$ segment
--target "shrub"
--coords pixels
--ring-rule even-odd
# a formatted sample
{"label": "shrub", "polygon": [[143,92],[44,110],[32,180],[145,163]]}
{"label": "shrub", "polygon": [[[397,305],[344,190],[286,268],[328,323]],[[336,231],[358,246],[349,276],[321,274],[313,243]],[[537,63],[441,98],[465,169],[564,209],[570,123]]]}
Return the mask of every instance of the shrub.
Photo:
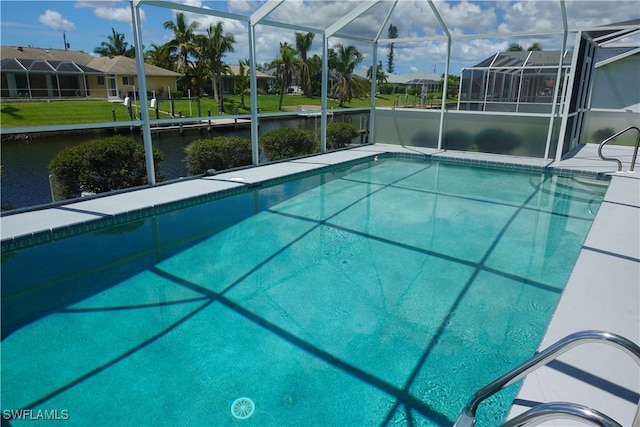
{"label": "shrub", "polygon": [[327,125],[327,149],[336,149],[345,147],[351,143],[353,138],[355,138],[358,134],[357,128],[353,124],[345,122],[332,122]]}
{"label": "shrub", "polygon": [[443,137],[443,148],[449,150],[472,151],[477,151],[477,147],[473,146],[473,139],[471,135],[467,132],[460,130],[452,130],[445,133]]}
{"label": "shrub", "polygon": [[311,154],[318,151],[318,144],[312,131],[308,131],[294,128],[279,128],[265,133],[260,139],[260,146],[264,151],[267,158],[272,161],[301,156]]}
{"label": "shrub", "polygon": [[251,140],[245,138],[220,136],[218,137],[197,140],[188,145],[185,149],[186,156],[184,162],[190,175],[195,175],[203,173],[210,169],[223,170],[252,164]]}
{"label": "shrub", "polygon": [[522,145],[522,140],[519,136],[512,132],[497,128],[488,128],[475,135],[474,144],[478,147],[478,151],[486,153],[507,154],[511,154],[513,150]]}
{"label": "shrub", "polygon": [[[89,141],[62,149],[52,160],[49,165],[49,170],[55,177],[58,189],[62,196],[66,198],[79,196],[83,192],[100,193],[143,185],[147,183],[144,146],[130,137],[114,136]],[[153,152],[157,181],[161,180],[158,166],[164,156],[160,150],[154,147]]]}
{"label": "shrub", "polygon": [[383,83],[385,84],[381,84],[378,86],[378,90],[380,94],[392,94],[394,90],[394,88],[393,84],[389,83]]}

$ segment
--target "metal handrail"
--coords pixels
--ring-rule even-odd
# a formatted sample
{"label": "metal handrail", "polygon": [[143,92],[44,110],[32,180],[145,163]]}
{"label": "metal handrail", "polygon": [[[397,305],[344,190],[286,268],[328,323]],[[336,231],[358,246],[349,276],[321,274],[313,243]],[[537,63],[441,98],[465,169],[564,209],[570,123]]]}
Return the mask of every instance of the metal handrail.
{"label": "metal handrail", "polygon": [[607,158],[602,155],[602,149],[606,143],[614,139],[624,133],[632,129],[638,130],[638,137],[636,141],[635,147],[629,172],[634,172],[636,158],[640,144],[640,129],[634,126],[630,126],[615,134],[602,141],[599,146],[598,150],[598,154],[601,159],[607,161],[613,161],[617,162],[618,166],[617,172],[622,172],[622,164],[620,160],[616,158]]}
{"label": "metal handrail", "polygon": [[502,427],[518,427],[535,426],[549,420],[566,419],[577,421],[596,427],[623,427],[610,417],[594,409],[579,404],[566,402],[553,402],[551,403],[543,403],[505,422]]}
{"label": "metal handrail", "polygon": [[476,420],[476,412],[481,402],[502,389],[518,381],[536,369],[547,364],[569,350],[581,344],[602,342],[613,346],[629,354],[640,366],[640,347],[628,339],[613,333],[602,331],[589,330],[574,333],[567,336],[500,377],[475,393],[456,422],[454,427],[472,427]]}

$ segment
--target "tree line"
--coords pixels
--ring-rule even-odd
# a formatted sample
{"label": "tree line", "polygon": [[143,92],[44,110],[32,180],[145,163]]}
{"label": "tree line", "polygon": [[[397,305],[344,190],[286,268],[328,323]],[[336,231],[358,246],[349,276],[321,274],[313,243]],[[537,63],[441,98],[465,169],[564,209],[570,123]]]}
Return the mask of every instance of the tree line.
{"label": "tree line", "polygon": [[[233,34],[224,31],[223,23],[210,24],[205,33],[195,33],[200,25],[196,20],[187,24],[184,13],[178,13],[173,21],[166,21],[162,26],[173,33],[172,40],[162,45],[152,44],[144,53],[146,63],[174,71],[184,75],[178,80],[179,90],[199,95],[206,93],[207,88],[211,87],[213,95],[222,113],[224,112],[223,87],[223,76],[233,74],[236,90],[241,97],[241,104],[244,105],[244,95],[249,91],[249,59],[239,60],[237,73],[232,73],[229,64],[224,61],[225,54],[234,51],[235,39]],[[270,91],[280,95],[279,109],[282,109],[282,101],[295,79],[304,96],[321,96],[322,58],[316,54],[309,56],[315,34],[295,32],[295,44],[281,42],[278,56],[269,63],[256,65],[256,69],[263,72],[274,71],[276,78],[270,86]],[[328,50],[328,65],[333,83],[329,95],[338,100],[340,106],[356,97],[366,96],[370,90],[369,82],[355,77],[354,71],[364,58],[354,45],[339,44]],[[134,50],[124,39],[124,34],[118,33],[112,27],[112,34],[93,51],[103,56],[114,55],[135,56]],[[384,73],[380,69],[377,81],[385,81]]]}

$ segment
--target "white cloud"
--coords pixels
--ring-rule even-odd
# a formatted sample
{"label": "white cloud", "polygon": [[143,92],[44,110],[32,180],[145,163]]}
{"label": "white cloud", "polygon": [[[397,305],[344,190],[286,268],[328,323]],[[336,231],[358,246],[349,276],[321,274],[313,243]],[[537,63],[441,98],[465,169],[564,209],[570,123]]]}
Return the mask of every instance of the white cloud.
{"label": "white cloud", "polygon": [[[123,8],[101,7],[95,7],[94,12],[95,16],[102,19],[112,20],[120,22],[125,22],[127,23],[132,22],[132,17],[130,8]],[[140,9],[140,18],[143,23],[146,19],[146,16],[144,10]]]}
{"label": "white cloud", "polygon": [[[102,19],[107,19],[112,21],[125,22],[131,22],[131,9],[127,8],[119,7],[97,7],[93,10],[93,14]],[[144,22],[146,18],[144,10],[140,9],[140,20]]]}
{"label": "white cloud", "polygon": [[444,21],[452,29],[469,29],[468,33],[475,32],[484,32],[492,30],[495,26],[497,21],[496,13],[493,7],[482,8],[485,2],[470,2],[464,0],[452,7],[448,3],[444,3],[445,6],[440,12]]}
{"label": "white cloud", "polygon": [[[98,18],[120,22],[131,23],[132,21],[131,11],[130,6],[122,7],[122,1],[109,1],[111,0],[96,1],[92,0],[88,1],[77,1],[74,5],[75,8],[86,8],[93,9],[94,15]],[[143,23],[146,19],[145,11],[140,8],[140,18]]]}
{"label": "white cloud", "polygon": [[[497,2],[497,6],[503,13],[504,21],[500,26],[500,31],[505,32],[532,30],[536,31],[551,30],[562,30],[563,26],[560,3],[551,1],[521,2]],[[594,27],[610,23],[623,21],[640,16],[640,8],[637,0],[606,1],[582,0],[566,0],[565,4],[569,29]]]}
{"label": "white cloud", "polygon": [[287,23],[310,27],[316,29],[324,29],[336,22],[358,6],[359,2],[343,1],[330,1],[326,0],[320,1],[309,1],[305,2],[298,0],[285,3],[273,11],[266,19],[270,19]]}
{"label": "white cloud", "polygon": [[76,28],[75,24],[63,18],[63,17],[59,12],[47,9],[43,15],[40,15],[38,19],[40,23],[55,30],[68,31],[72,31]]}
{"label": "white cloud", "polygon": [[229,0],[229,8],[231,12],[240,14],[252,12],[255,8],[251,3],[256,3],[245,0]]}
{"label": "white cloud", "polygon": [[118,0],[79,0],[74,3],[74,8],[85,8],[106,7],[113,7],[122,3]]}

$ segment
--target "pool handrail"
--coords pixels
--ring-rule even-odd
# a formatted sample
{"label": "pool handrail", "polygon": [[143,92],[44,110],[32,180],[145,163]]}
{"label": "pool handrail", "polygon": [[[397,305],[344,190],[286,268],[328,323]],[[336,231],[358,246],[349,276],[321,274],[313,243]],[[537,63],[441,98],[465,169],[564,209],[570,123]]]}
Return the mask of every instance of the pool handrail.
{"label": "pool handrail", "polygon": [[[528,360],[503,375],[475,393],[455,423],[454,427],[471,427],[475,425],[477,408],[482,401],[506,387],[515,383],[530,373],[554,360],[562,354],[579,345],[587,343],[596,343],[600,342],[608,344],[623,351],[633,358],[640,367],[640,347],[628,339],[617,334],[604,331],[587,330],[573,333],[558,341],[549,347],[541,351]],[[636,417],[638,421],[640,413],[636,412]]]}
{"label": "pool handrail", "polygon": [[547,421],[562,419],[577,421],[596,427],[622,427],[617,421],[599,411],[580,404],[565,402],[551,402],[538,405],[523,413],[505,422],[501,427],[514,427],[535,426]]}
{"label": "pool handrail", "polygon": [[598,149],[598,154],[601,159],[607,161],[615,161],[618,166],[617,172],[622,172],[622,164],[620,160],[616,158],[610,158],[602,156],[602,150],[605,144],[626,132],[630,130],[635,129],[638,133],[638,137],[636,140],[634,151],[632,158],[631,165],[629,171],[630,173],[634,172],[635,164],[638,151],[640,144],[640,129],[635,126],[630,126],[626,128],[607,138],[600,143]]}

